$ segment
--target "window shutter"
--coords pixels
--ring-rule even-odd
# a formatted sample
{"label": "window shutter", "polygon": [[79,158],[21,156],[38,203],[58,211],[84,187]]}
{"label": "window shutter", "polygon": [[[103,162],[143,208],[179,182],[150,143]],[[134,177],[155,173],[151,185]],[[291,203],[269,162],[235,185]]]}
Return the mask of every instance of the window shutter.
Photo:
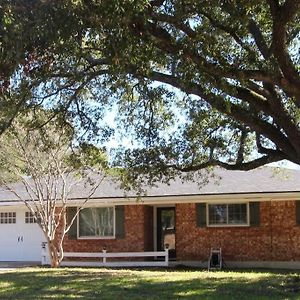
{"label": "window shutter", "polygon": [[116,223],[115,235],[117,239],[121,239],[125,238],[125,207],[123,206],[115,206],[115,218],[116,220],[115,225]]}
{"label": "window shutter", "polygon": [[251,202],[249,203],[250,215],[250,226],[252,226],[256,227],[260,225],[260,203],[258,202]]}
{"label": "window shutter", "polygon": [[[72,240],[76,240],[77,238],[77,217],[76,217],[68,232],[68,238]],[[77,211],[77,207],[68,207],[67,210],[67,224],[70,224],[71,221],[74,217]]]}
{"label": "window shutter", "polygon": [[196,221],[197,227],[206,227],[206,203],[197,203],[196,206]]}
{"label": "window shutter", "polygon": [[300,200],[297,200],[295,204],[296,204],[296,223],[299,227],[300,225]]}

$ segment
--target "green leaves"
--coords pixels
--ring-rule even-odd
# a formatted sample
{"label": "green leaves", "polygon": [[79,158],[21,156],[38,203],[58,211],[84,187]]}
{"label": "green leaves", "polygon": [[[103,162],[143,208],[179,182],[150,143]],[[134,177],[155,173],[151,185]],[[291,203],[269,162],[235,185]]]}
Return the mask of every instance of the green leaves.
{"label": "green leaves", "polygon": [[[266,163],[286,159],[300,164],[299,122],[300,90],[298,43],[300,14],[298,2],[280,2],[275,12],[271,2],[244,1],[148,1],[144,0],[126,1],[113,0],[95,1],[79,1],[69,0],[54,2],[36,0],[19,6],[14,2],[4,1],[5,12],[2,16],[3,22],[10,31],[3,31],[2,57],[0,63],[6,71],[0,80],[9,79],[10,85],[1,98],[11,100],[3,103],[3,127],[7,128],[18,112],[38,106],[46,107],[71,124],[77,134],[83,134],[80,143],[97,141],[97,146],[110,139],[113,128],[117,136],[132,142],[129,148],[124,146],[116,150],[121,166],[137,166],[145,171],[155,170],[158,179],[160,172],[196,170],[209,165],[220,165],[227,168],[250,169]],[[118,114],[111,128],[105,127],[102,121],[105,111],[115,108]],[[99,157],[96,150],[88,147],[86,159],[93,165],[102,165],[102,158],[98,161],[91,157]],[[18,49],[18,55],[9,54],[9,49]],[[19,106],[14,110],[12,99],[16,99]]]}
{"label": "green leaves", "polygon": [[76,145],[74,138],[72,127],[62,124],[57,115],[55,118],[48,112],[44,110],[38,110],[34,115],[32,112],[15,120],[12,126],[6,133],[1,136],[0,156],[1,166],[1,178],[2,182],[15,181],[21,181],[24,177],[28,177],[36,179],[41,179],[45,177],[52,176],[57,179],[62,176],[67,177],[70,175],[80,174],[80,176],[86,176],[87,171],[101,172],[103,175],[108,169],[108,162],[104,151],[94,146],[88,144]]}

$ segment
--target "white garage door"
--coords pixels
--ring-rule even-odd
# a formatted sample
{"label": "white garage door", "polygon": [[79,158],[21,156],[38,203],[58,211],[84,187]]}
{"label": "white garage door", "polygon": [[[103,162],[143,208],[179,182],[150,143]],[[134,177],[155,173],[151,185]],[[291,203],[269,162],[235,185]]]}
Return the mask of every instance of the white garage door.
{"label": "white garage door", "polygon": [[6,207],[4,208],[0,208],[0,261],[41,261],[41,243],[46,240],[41,230],[37,224],[33,223],[33,219],[28,215],[26,216],[26,209]]}

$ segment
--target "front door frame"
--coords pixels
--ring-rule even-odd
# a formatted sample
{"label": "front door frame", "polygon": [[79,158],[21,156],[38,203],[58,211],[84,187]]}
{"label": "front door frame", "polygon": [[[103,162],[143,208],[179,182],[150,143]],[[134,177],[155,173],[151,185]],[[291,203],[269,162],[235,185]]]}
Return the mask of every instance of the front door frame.
{"label": "front door frame", "polygon": [[[153,208],[153,239],[154,251],[158,251],[157,248],[157,229],[157,209],[162,208],[174,208],[175,210],[175,231],[176,229],[176,208],[175,204],[171,204],[167,205],[155,205]],[[176,250],[176,245],[175,248]]]}

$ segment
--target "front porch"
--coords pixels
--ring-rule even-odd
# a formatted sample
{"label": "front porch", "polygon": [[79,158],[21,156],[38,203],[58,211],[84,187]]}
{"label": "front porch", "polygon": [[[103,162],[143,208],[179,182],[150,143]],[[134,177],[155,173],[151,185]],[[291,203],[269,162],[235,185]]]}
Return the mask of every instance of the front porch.
{"label": "front porch", "polygon": [[[113,236],[109,237],[94,237],[88,236],[84,237],[80,236],[80,225],[81,220],[79,215],[71,231],[65,238],[64,243],[64,257],[63,266],[92,266],[121,267],[168,266],[170,260],[175,261],[176,257],[175,207],[175,205],[171,206],[154,206],[138,204],[136,205],[114,206],[114,221]],[[42,264],[49,264],[49,259],[47,256],[47,247],[43,246],[42,253]],[[99,220],[95,219],[94,222],[88,222],[89,226]],[[89,232],[86,228],[84,232]],[[74,212],[74,208],[70,209]]]}

